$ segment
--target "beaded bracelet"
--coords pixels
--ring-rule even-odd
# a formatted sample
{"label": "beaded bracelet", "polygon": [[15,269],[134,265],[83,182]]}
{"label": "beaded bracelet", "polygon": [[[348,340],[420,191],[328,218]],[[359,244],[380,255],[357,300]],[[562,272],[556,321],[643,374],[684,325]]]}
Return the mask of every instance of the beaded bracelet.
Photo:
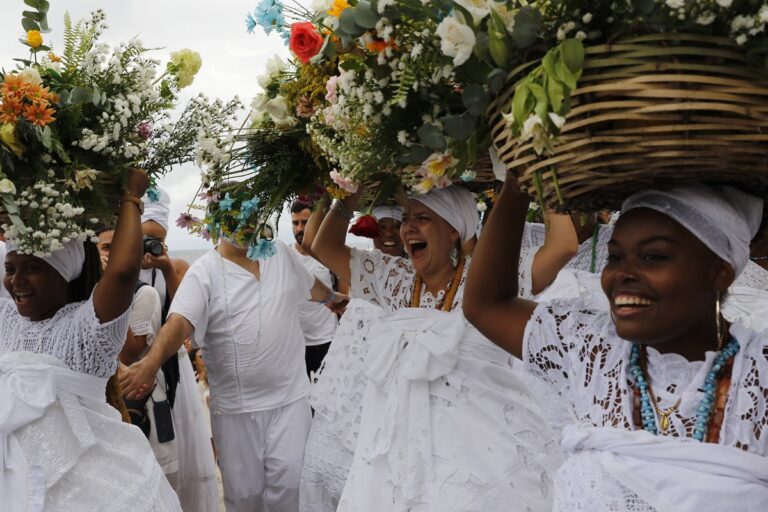
{"label": "beaded bracelet", "polygon": [[342,201],[336,200],[333,205],[331,209],[340,215],[347,220],[347,222],[351,221],[354,215],[344,205]]}

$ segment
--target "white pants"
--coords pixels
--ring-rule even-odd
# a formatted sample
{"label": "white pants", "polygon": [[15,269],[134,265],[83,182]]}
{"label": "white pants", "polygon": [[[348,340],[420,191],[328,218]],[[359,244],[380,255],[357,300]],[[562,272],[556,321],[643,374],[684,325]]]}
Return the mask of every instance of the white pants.
{"label": "white pants", "polygon": [[306,397],[292,403],[272,410],[232,415],[212,415],[213,434],[217,448],[224,489],[226,512],[298,512],[299,486],[305,445],[311,425],[311,411]]}

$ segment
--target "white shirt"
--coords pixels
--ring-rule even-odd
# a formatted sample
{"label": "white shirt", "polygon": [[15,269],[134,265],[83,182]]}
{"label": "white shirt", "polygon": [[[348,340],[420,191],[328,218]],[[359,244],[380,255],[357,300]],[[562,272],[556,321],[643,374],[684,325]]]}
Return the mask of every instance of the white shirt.
{"label": "white shirt", "polygon": [[4,278],[5,268],[4,263],[6,255],[6,244],[4,241],[0,241],[0,298],[12,298],[8,292],[5,288],[4,283]]}
{"label": "white shirt", "polygon": [[[322,304],[300,299],[299,306],[300,323],[304,336],[306,346],[315,346],[331,342],[338,325],[338,320],[335,314]],[[318,279],[330,289],[333,287],[332,272],[314,258],[309,255],[300,253],[295,244],[291,244],[291,248],[308,272]]]}
{"label": "white shirt", "polygon": [[260,281],[244,268],[222,257],[214,248],[194,263],[185,276],[174,298],[170,311],[187,319],[194,327],[193,340],[201,348],[208,373],[211,395],[211,410],[213,414],[235,414],[273,409],[288,404],[307,395],[309,385],[304,358],[304,342],[296,305],[300,298],[309,299],[314,279],[285,245],[277,240],[275,255],[260,262]]}

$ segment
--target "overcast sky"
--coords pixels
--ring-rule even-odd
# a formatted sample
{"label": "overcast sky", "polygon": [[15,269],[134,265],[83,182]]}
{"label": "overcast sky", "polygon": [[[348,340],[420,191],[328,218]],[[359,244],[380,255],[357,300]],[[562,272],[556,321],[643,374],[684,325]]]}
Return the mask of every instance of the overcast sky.
{"label": "overcast sky", "polygon": [[[258,91],[257,76],[263,72],[267,59],[277,53],[287,59],[290,53],[277,34],[267,36],[258,28],[251,34],[246,33],[244,20],[246,13],[255,6],[256,0],[220,0],[216,2],[199,0],[122,0],[118,1],[78,0],[50,0],[49,22],[52,32],[44,36],[47,42],[53,42],[54,51],[62,46],[63,16],[67,10],[74,20],[86,17],[90,11],[101,8],[106,11],[109,28],[101,40],[113,45],[125,41],[137,34],[147,48],[162,48],[153,53],[157,58],[166,61],[170,52],[189,47],[201,54],[203,65],[193,84],[182,91],[182,101],[202,92],[209,96],[227,99],[237,95],[247,104]],[[210,247],[205,241],[175,227],[175,220],[193,198],[199,184],[199,170],[193,165],[178,168],[165,177],[160,183],[172,196],[171,225],[168,240],[171,250],[183,250]],[[22,0],[0,0],[0,66],[9,69],[15,67],[12,58],[27,57],[26,49],[17,39],[25,35],[20,22],[25,5]],[[279,238],[287,242],[293,241],[289,215],[283,215],[278,228]]]}

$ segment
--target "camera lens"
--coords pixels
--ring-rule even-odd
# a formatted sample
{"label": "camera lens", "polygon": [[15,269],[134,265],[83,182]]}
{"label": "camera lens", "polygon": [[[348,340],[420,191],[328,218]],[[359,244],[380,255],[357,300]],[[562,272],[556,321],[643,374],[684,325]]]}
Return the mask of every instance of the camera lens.
{"label": "camera lens", "polygon": [[148,253],[154,256],[158,257],[163,255],[164,251],[164,247],[163,243],[159,240],[155,238],[151,237],[145,237],[143,244],[143,251],[145,254]]}

